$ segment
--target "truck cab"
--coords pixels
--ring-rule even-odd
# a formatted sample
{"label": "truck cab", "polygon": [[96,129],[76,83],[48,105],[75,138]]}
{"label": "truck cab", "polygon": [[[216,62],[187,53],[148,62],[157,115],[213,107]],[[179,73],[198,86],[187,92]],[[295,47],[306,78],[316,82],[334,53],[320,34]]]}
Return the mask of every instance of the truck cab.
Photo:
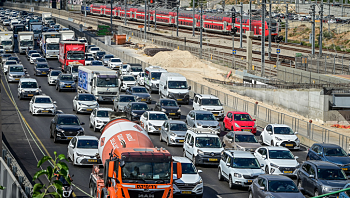
{"label": "truck cab", "polygon": [[185,77],[178,73],[168,73],[168,72],[162,74],[159,82],[159,90],[160,96],[166,98],[174,99],[179,103],[189,104],[189,91],[191,88],[191,86],[188,86],[187,81]]}
{"label": "truck cab", "polygon": [[66,72],[72,74],[73,76],[73,78],[76,82],[78,79],[78,70],[79,66],[84,66],[81,63],[77,62],[70,62],[66,67],[65,65],[65,70]]}
{"label": "truck cab", "polygon": [[59,54],[59,40],[61,39],[57,38],[47,38],[46,40],[45,51],[43,53],[45,58],[57,58],[58,60]]}
{"label": "truck cab", "polygon": [[168,71],[158,66],[150,66],[145,69],[144,83],[146,88],[147,89],[151,92],[154,91],[158,91],[159,89],[159,84],[160,78],[162,74],[163,73]]}
{"label": "truck cab", "polygon": [[6,31],[8,32],[0,32],[0,42],[1,42],[0,44],[2,45],[6,52],[13,52],[14,48],[14,41],[13,32],[12,32]]}
{"label": "truck cab", "polygon": [[29,50],[34,48],[34,36],[33,32],[18,32],[18,47],[20,54],[24,54],[29,48]]}

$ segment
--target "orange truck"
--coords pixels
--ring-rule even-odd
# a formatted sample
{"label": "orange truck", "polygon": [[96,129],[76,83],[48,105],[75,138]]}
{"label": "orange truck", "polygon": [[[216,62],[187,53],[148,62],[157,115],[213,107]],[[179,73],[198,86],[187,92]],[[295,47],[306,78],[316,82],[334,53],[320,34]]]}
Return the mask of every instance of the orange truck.
{"label": "orange truck", "polygon": [[[150,138],[145,130],[135,123],[123,118],[117,118],[107,123],[103,129],[99,142],[98,151],[99,157],[102,159],[103,169],[100,173],[99,165],[94,165],[90,178],[89,186],[91,196],[99,198],[173,198],[173,162],[171,154],[163,148],[155,148]],[[181,163],[176,163],[177,170],[182,170]],[[177,171],[177,178],[182,178],[182,172]]]}

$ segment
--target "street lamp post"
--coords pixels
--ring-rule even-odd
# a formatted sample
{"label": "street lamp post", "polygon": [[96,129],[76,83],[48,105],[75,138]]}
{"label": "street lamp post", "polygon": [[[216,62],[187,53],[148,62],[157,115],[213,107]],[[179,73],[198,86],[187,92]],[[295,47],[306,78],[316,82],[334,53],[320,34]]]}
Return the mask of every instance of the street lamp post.
{"label": "street lamp post", "polygon": [[196,26],[195,21],[195,0],[192,0],[193,6],[193,17],[192,15],[193,19],[193,27],[192,30],[193,28],[192,35],[194,38],[195,34],[195,24]]}
{"label": "street lamp post", "polygon": [[112,24],[113,26],[112,16],[113,4],[113,0],[110,0],[111,5],[110,10],[110,20],[111,28],[110,26],[111,30],[112,35],[113,33],[113,29]]}
{"label": "street lamp post", "polygon": [[127,2],[128,1],[124,0],[124,6],[125,4],[124,11],[125,9],[124,22],[125,27],[127,24],[126,16],[127,8]]}
{"label": "street lamp post", "polygon": [[147,28],[146,30],[147,26],[147,1],[149,0],[145,0],[145,4],[144,17],[144,38],[146,41]]}
{"label": "street lamp post", "polygon": [[201,2],[200,7],[200,59],[202,59],[202,40],[203,24],[202,16],[203,14],[203,5]]}
{"label": "street lamp post", "polygon": [[179,32],[178,33],[179,29],[179,5],[177,2],[177,12],[176,25],[177,26],[176,33],[177,38],[179,35],[178,36]]}

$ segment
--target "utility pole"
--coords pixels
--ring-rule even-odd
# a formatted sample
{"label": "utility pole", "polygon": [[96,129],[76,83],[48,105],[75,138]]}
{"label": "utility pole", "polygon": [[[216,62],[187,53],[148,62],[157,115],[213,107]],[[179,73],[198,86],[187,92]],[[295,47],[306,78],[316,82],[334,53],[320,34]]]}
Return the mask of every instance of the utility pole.
{"label": "utility pole", "polygon": [[288,43],[288,4],[286,4],[286,16],[285,31],[285,43]]}
{"label": "utility pole", "polygon": [[252,8],[252,5],[251,0],[249,2],[249,31],[251,31],[251,22],[252,10],[251,12]]}
{"label": "utility pole", "polygon": [[176,35],[178,38],[179,34],[178,36],[179,32],[179,5],[177,2],[177,11],[176,26]]}
{"label": "utility pole", "polygon": [[86,1],[88,0],[84,0],[84,8],[85,6],[84,13],[84,25],[86,28],[86,20],[87,12],[86,10],[87,8],[86,9],[87,5]]}
{"label": "utility pole", "polygon": [[271,25],[272,17],[271,13],[272,9],[272,5],[270,1],[269,4],[269,22],[268,29],[269,33],[268,38],[268,57],[270,61],[271,59],[271,50],[272,52],[271,45],[271,35],[272,25],[271,27],[272,23]]}
{"label": "utility pole", "polygon": [[110,0],[111,5],[110,10],[110,22],[111,26],[110,27],[112,35],[113,33],[113,29],[112,24],[113,26],[113,19],[112,21],[113,17],[112,15],[113,5],[113,0]]}
{"label": "utility pole", "polygon": [[321,58],[322,54],[322,45],[323,29],[323,1],[321,1],[319,15],[320,13],[320,28],[319,43],[319,55]]}
{"label": "utility pole", "polygon": [[261,76],[263,77],[265,74],[265,70],[264,72],[265,68],[265,18],[266,4],[266,0],[262,0],[262,27],[261,44]]}
{"label": "utility pole", "polygon": [[157,28],[157,16],[156,18],[157,14],[156,11],[158,6],[158,2],[156,2],[155,12],[154,16],[155,15],[154,17],[155,21],[154,19],[155,27],[155,31]]}
{"label": "utility pole", "polygon": [[234,39],[236,31],[235,22],[236,14],[235,16],[236,12],[234,5],[231,10],[232,28],[231,26],[232,42],[233,43],[232,46],[233,62],[232,65],[234,70],[235,68],[236,70],[235,63],[235,54],[233,52],[235,50],[234,43],[235,42]]}
{"label": "utility pole", "polygon": [[[146,41],[147,28],[146,30],[147,26],[147,1],[149,0],[145,0],[145,4],[144,17],[145,18],[144,21],[145,19],[144,24],[144,38]],[[125,14],[126,16],[126,13]]]}
{"label": "utility pole", "polygon": [[202,12],[203,10],[203,6],[201,2],[200,4],[200,59],[202,59],[202,38],[203,26],[203,22],[202,18],[203,12]]}
{"label": "utility pole", "polygon": [[329,4],[329,9],[328,22],[328,30],[330,36],[330,22],[329,24],[330,18],[330,6],[331,8],[330,4],[331,5],[329,2],[328,6]]}
{"label": "utility pole", "polygon": [[126,27],[127,23],[126,17],[127,7],[127,0],[124,0],[124,6],[125,4],[124,11],[125,9],[124,20],[124,24]]}
{"label": "utility pole", "polygon": [[311,6],[311,10],[310,14],[312,14],[312,38],[311,37],[312,41],[311,39],[312,45],[312,55],[316,54],[315,53],[315,4],[312,4]]}
{"label": "utility pole", "polygon": [[[2,154],[3,147],[2,138],[3,133],[2,130],[2,102],[0,102],[0,158],[3,157]],[[0,100],[2,100],[2,89],[0,85]],[[0,81],[2,85],[2,74],[0,74]]]}
{"label": "utility pole", "polygon": [[193,28],[192,35],[194,38],[195,34],[195,25],[196,27],[195,18],[195,0],[192,0],[193,6]]}
{"label": "utility pole", "polygon": [[[148,10],[148,31],[150,31],[150,12]],[[148,9],[149,9],[149,8],[148,7]]]}
{"label": "utility pole", "polygon": [[241,2],[240,5],[241,8],[240,13],[240,48],[243,48],[242,44],[243,40],[243,28],[242,24],[243,18],[243,2]]}

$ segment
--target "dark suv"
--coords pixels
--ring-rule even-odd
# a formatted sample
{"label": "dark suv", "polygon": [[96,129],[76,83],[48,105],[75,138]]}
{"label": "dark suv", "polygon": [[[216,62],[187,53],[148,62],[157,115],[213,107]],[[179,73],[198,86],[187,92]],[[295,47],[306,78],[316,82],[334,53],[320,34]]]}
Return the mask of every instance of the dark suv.
{"label": "dark suv", "polygon": [[160,99],[159,102],[156,103],[154,111],[161,111],[167,114],[168,118],[169,117],[180,119],[181,117],[181,111],[180,109],[181,105],[178,105],[176,101],[173,99]]}
{"label": "dark suv", "polygon": [[338,166],[343,169],[344,172],[348,175],[350,175],[350,158],[349,156],[339,145],[331,144],[316,143],[312,145],[312,146],[309,150],[307,155],[306,160],[318,160],[330,162]]}
{"label": "dark suv", "polygon": [[84,125],[84,122],[80,123],[79,119],[76,115],[72,114],[56,114],[54,118],[51,120],[50,127],[50,138],[54,138],[54,143],[56,143],[60,140],[64,140],[69,141],[75,136],[80,135],[84,135],[84,128],[80,125]]}
{"label": "dark suv", "polygon": [[[305,161],[297,171],[297,185],[299,189],[304,191],[312,196],[318,196],[324,194],[329,193],[340,190],[349,182],[343,170],[339,167],[329,162],[321,161],[309,160],[311,161]],[[333,195],[329,197],[336,197],[340,195]]]}
{"label": "dark suv", "polygon": [[143,102],[130,102],[129,104],[124,107],[124,113],[125,113],[127,118],[131,121],[138,121],[140,120],[140,116],[146,111],[150,110],[147,104]]}

